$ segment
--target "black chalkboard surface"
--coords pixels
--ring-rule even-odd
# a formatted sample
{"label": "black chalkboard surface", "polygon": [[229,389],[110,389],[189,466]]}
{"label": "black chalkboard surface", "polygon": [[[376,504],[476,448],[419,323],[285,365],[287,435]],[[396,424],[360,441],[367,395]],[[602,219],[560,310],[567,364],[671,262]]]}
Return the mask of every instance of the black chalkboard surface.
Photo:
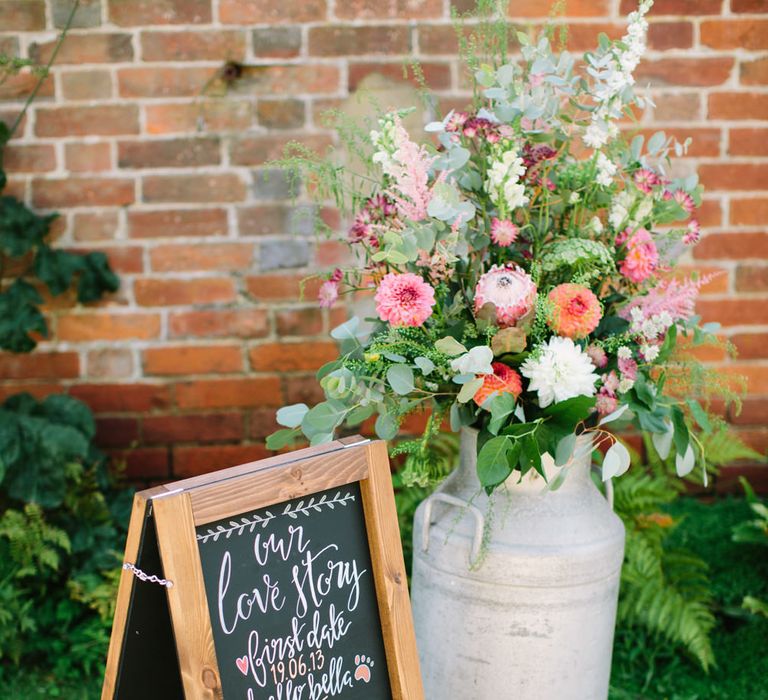
{"label": "black chalkboard surface", "polygon": [[391,694],[359,485],[350,484],[196,527],[196,532],[224,697],[273,700],[317,700],[336,697],[345,700],[390,700]]}

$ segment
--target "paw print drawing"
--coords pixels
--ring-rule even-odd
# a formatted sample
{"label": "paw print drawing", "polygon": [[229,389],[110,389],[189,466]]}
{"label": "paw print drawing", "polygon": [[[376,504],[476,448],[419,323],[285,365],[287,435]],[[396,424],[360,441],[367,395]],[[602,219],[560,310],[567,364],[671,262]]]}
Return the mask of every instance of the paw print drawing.
{"label": "paw print drawing", "polygon": [[370,682],[371,676],[371,670],[374,665],[374,661],[369,657],[362,655],[356,655],[354,660],[356,665],[354,676],[355,681],[359,681],[361,680],[367,683]]}

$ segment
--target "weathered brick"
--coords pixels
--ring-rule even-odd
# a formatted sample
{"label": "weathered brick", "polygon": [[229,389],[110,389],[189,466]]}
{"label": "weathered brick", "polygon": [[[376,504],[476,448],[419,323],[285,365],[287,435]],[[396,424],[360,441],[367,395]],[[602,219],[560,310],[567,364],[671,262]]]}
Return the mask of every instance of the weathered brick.
{"label": "weathered brick", "polygon": [[132,377],[134,370],[133,354],[129,348],[102,348],[88,351],[86,355],[86,369],[85,376],[90,379],[120,379]]}
{"label": "weathered brick", "polygon": [[[736,291],[750,293],[764,293],[768,292],[768,265],[739,265],[736,270]],[[768,300],[766,300],[765,307],[764,320],[768,323]]]}
{"label": "weathered brick", "polygon": [[254,54],[261,58],[292,58],[300,55],[302,40],[300,27],[280,27],[271,26],[267,28],[260,28],[252,30],[252,41]]}
{"label": "weathered brick", "polygon": [[319,21],[325,19],[327,10],[327,0],[304,0],[300,2],[285,2],[285,0],[260,0],[256,2],[249,0],[220,0],[219,15],[221,22],[227,24],[272,24],[284,22],[294,23]]}
{"label": "weathered brick", "polygon": [[220,164],[220,142],[218,138],[212,137],[200,138],[158,139],[138,141],[122,141],[118,143],[118,168],[156,168],[171,167],[175,168],[194,167]]}
{"label": "weathered brick", "polygon": [[109,17],[112,22],[121,26],[151,26],[161,24],[205,24],[212,21],[211,0],[108,0],[109,12]]}
{"label": "weathered brick", "polygon": [[238,226],[241,235],[272,235],[277,234],[310,235],[315,232],[315,208],[308,205],[284,206],[286,205],[261,205],[246,207],[238,210]]}
{"label": "weathered brick", "polygon": [[[668,137],[672,137],[683,143],[688,138],[692,139],[686,154],[690,157],[706,156],[711,157],[720,155],[720,144],[722,137],[721,129],[716,128],[664,127],[663,131]],[[652,135],[660,130],[659,128],[651,128],[638,130],[636,126],[626,129],[628,133],[633,135],[637,133],[643,135],[646,139],[650,139]]]}
{"label": "weathered brick", "polygon": [[290,309],[278,310],[275,315],[276,319],[276,329],[279,336],[306,336],[319,335],[323,329],[323,321],[322,316],[318,311],[317,305],[311,307],[302,309]]}
{"label": "weathered brick", "polygon": [[205,443],[238,440],[242,440],[244,419],[242,413],[223,413],[146,416],[142,422],[142,430],[144,441],[148,444],[187,442],[198,442]]}
{"label": "weathered brick", "polygon": [[176,477],[190,477],[262,459],[270,454],[263,445],[258,444],[250,445],[241,444],[239,445],[231,445],[188,447],[181,446],[173,448],[173,470]]}
{"label": "weathered brick", "polygon": [[218,174],[170,175],[144,176],[142,183],[142,197],[144,202],[155,203],[168,203],[235,202],[245,200],[246,190],[245,184],[236,173]]}
{"label": "weathered brick", "polygon": [[204,67],[131,67],[117,70],[118,88],[120,96],[126,98],[148,97],[152,98],[173,97],[193,97],[198,95],[215,74],[217,69]]}
{"label": "weathered brick", "polygon": [[697,303],[697,313],[701,314],[704,322],[716,321],[726,326],[765,324],[767,315],[768,303],[767,299],[739,299],[731,298],[722,300],[700,299]]}
{"label": "weathered brick", "polygon": [[7,171],[21,173],[37,173],[50,171],[56,169],[56,155],[53,145],[31,145],[12,145],[5,147],[3,155],[3,166]]}
{"label": "weathered brick", "polygon": [[73,215],[72,234],[74,240],[83,242],[111,240],[115,238],[119,225],[118,213],[115,211],[105,211],[101,212],[78,212]]}
{"label": "weathered brick", "polygon": [[145,31],[141,33],[142,56],[143,61],[193,61],[197,60],[234,61],[242,61],[245,57],[245,31],[197,30],[195,31]]}
{"label": "weathered brick", "polygon": [[748,360],[753,359],[764,359],[768,358],[768,333],[742,333],[731,336],[731,341],[736,346],[739,358]]}
{"label": "weathered brick", "polygon": [[307,147],[319,153],[332,144],[329,136],[322,134],[320,135],[309,135],[296,139],[292,137],[283,138],[275,135],[246,137],[238,139],[233,139],[230,143],[230,160],[235,165],[263,165],[265,162],[282,156],[286,145],[293,140],[299,141]]}
{"label": "weathered brick", "polygon": [[723,162],[721,163],[706,163],[699,166],[698,171],[702,182],[708,190],[745,190],[768,189],[768,164],[746,163],[735,163]]}
{"label": "weathered brick", "polygon": [[[99,26],[102,20],[102,0],[80,0],[70,24],[71,28],[89,28]],[[69,0],[51,0],[52,19],[55,27],[60,28],[64,28],[72,10],[72,2]]]}
{"label": "weathered brick", "polygon": [[[601,17],[610,15],[610,0],[572,0],[567,3],[567,15],[574,17]],[[548,18],[551,8],[550,4],[541,2],[537,0],[514,0],[508,4],[507,14],[511,17],[520,18]]]}
{"label": "weathered brick", "polygon": [[314,373],[310,374],[292,375],[283,377],[283,381],[285,400],[286,404],[299,403],[305,403],[308,405],[313,405],[324,400],[324,394],[322,388],[316,378]]}
{"label": "weathered brick", "polygon": [[297,195],[300,185],[292,174],[285,170],[271,168],[256,171],[253,176],[253,190],[252,195],[254,199],[261,200],[287,200],[291,199]]}
{"label": "weathered brick", "polygon": [[281,95],[292,95],[298,93],[337,93],[341,86],[341,74],[338,66],[329,64],[314,64],[309,71],[306,66],[298,65],[260,65],[247,67],[242,77],[238,82],[239,94],[272,96]]}
{"label": "weathered brick", "polygon": [[132,179],[70,177],[66,179],[43,179],[35,178],[32,183],[32,201],[35,207],[53,209],[76,206],[124,206],[132,203],[135,198],[135,183]]}
{"label": "weathered brick", "polygon": [[134,281],[134,293],[137,303],[141,306],[167,306],[201,304],[234,301],[235,297],[234,281],[230,278],[161,279],[149,278],[141,278]]}
{"label": "weathered brick", "polygon": [[242,352],[239,346],[210,345],[212,346],[169,346],[143,350],[143,367],[145,375],[173,375],[237,373],[243,371],[243,359]]}
{"label": "weathered brick", "polygon": [[403,26],[354,26],[340,25],[312,27],[309,32],[309,54],[315,56],[336,56],[372,54],[404,54],[410,50],[410,41],[408,28]]}
{"label": "weathered brick", "polygon": [[215,270],[230,271],[247,269],[251,265],[253,258],[253,245],[248,243],[213,243],[211,244],[197,244],[193,246],[182,244],[159,245],[150,251],[150,261],[152,270],[158,272],[179,271]]}
{"label": "weathered brick", "polygon": [[260,266],[263,271],[268,271],[278,269],[305,267],[310,262],[310,246],[306,241],[296,240],[270,241],[261,242],[259,256]]}
{"label": "weathered brick", "polygon": [[89,106],[73,107],[38,107],[36,111],[35,134],[42,137],[84,136],[139,134],[138,109],[136,105],[120,105]]}
{"label": "weathered brick", "polygon": [[651,49],[661,51],[672,49],[678,49],[691,48],[693,45],[693,23],[685,21],[671,21],[669,22],[654,22],[650,23],[648,33],[648,44]]}
{"label": "weathered brick", "polygon": [[175,387],[176,401],[179,408],[188,409],[232,408],[242,407],[280,406],[282,402],[280,380],[275,376],[267,377],[246,377],[234,379],[219,379],[190,381],[181,383]]}
{"label": "weathered brick", "polygon": [[95,442],[99,447],[106,448],[123,448],[133,446],[138,441],[139,435],[139,428],[137,418],[119,417],[97,417],[96,422],[96,429]]}
{"label": "weathered brick", "polygon": [[730,57],[714,57],[710,58],[665,58],[654,60],[643,60],[634,73],[639,83],[648,81],[655,86],[675,85],[700,87],[720,85],[727,81],[734,65],[734,59]]}
{"label": "weathered brick", "polygon": [[95,312],[77,313],[71,313],[60,317],[57,322],[56,336],[58,340],[66,341],[83,342],[105,340],[146,340],[159,337],[161,328],[161,322],[159,314],[133,313],[127,313],[117,314],[110,310],[104,313]]}
{"label": "weathered brick", "polygon": [[768,85],[768,58],[763,57],[755,60],[741,62],[740,67],[740,83],[746,85]]}
{"label": "weathered brick", "polygon": [[304,101],[299,99],[280,99],[276,100],[260,99],[257,106],[256,112],[259,124],[263,127],[271,129],[296,129],[302,127],[306,120],[306,105]]}
{"label": "weathered brick", "polygon": [[[720,14],[724,0],[656,0],[652,12],[652,16],[671,15],[701,15]],[[637,3],[633,0],[621,0],[620,11],[622,15],[626,15],[637,9]]]}
{"label": "weathered brick", "polygon": [[[739,425],[768,425],[768,399],[762,398],[752,398],[748,397],[742,401],[742,409],[740,413],[733,411],[730,419],[732,423]],[[749,482],[754,485],[754,481]],[[766,339],[762,341],[765,343]]]}
{"label": "weathered brick", "polygon": [[731,11],[738,13],[753,13],[768,12],[768,7],[766,5],[764,0],[731,0]]}
{"label": "weathered brick", "polygon": [[218,236],[225,235],[228,227],[226,211],[222,209],[212,209],[191,209],[139,211],[135,210],[128,212],[128,229],[130,238],[151,238],[201,236]]}
{"label": "weathered brick", "polygon": [[146,124],[147,134],[185,133],[207,131],[216,133],[226,131],[243,131],[253,124],[253,109],[250,101],[228,99],[211,101],[196,101],[192,103],[154,104],[145,106]]}
{"label": "weathered brick", "polygon": [[[408,82],[416,86],[420,85],[419,81],[412,71],[401,62],[394,63],[374,62],[356,62],[352,61],[349,65],[348,72],[348,87],[350,91],[356,90],[361,82],[370,75],[381,75],[393,81]],[[447,62],[423,62],[418,66],[423,73],[424,80],[431,90],[445,90],[451,88],[451,65]]]}
{"label": "weathered brick", "polygon": [[729,143],[728,152],[730,155],[745,156],[768,156],[768,128],[731,128],[729,131]]}
{"label": "weathered brick", "polygon": [[169,336],[173,338],[190,337],[227,337],[254,338],[266,336],[269,331],[269,321],[267,309],[239,308],[241,309],[226,309],[186,311],[171,313],[168,320]]}
{"label": "weathered brick", "polygon": [[33,354],[22,354],[0,353],[0,379],[60,379],[77,377],[79,373],[79,358],[76,352],[37,352]]}
{"label": "weathered brick", "polygon": [[768,198],[760,197],[752,197],[748,198],[735,198],[731,199],[730,218],[732,224],[737,225],[752,226],[763,227],[768,219]]}
{"label": "weathered brick", "polygon": [[759,50],[768,48],[768,20],[741,20],[720,19],[716,20],[706,20],[701,23],[701,45],[718,49],[734,49],[739,48],[749,50]]}
{"label": "weathered brick", "polygon": [[749,120],[753,119],[768,120],[768,94],[737,92],[717,92],[709,95],[708,108],[708,118],[713,119],[740,120]]}
{"label": "weathered brick", "polygon": [[[114,63],[131,61],[134,55],[131,35],[126,33],[101,33],[90,32],[82,34],[68,34],[63,43],[56,57],[56,65],[71,64]],[[47,64],[58,42],[54,40],[41,44],[33,43],[29,50],[31,59],[40,64]]]}
{"label": "weathered brick", "polygon": [[94,172],[112,170],[112,164],[111,147],[109,143],[103,142],[99,143],[68,143],[64,145],[65,159],[65,166],[67,170],[74,172]]}
{"label": "weathered brick", "polygon": [[263,440],[272,433],[281,428],[276,419],[276,413],[274,409],[256,409],[251,412],[249,424],[249,437],[259,440]]}
{"label": "weathered brick", "polygon": [[170,389],[167,385],[144,383],[131,383],[127,384],[117,383],[80,384],[69,388],[69,394],[85,402],[96,412],[113,412],[117,413],[130,412],[146,412],[151,410],[165,408],[170,405]]}
{"label": "weathered brick", "polygon": [[303,299],[316,299],[320,284],[316,278],[308,279],[301,275],[279,274],[267,274],[246,278],[248,292],[258,301],[268,301],[279,300],[284,301],[301,299],[302,282],[306,280]]}
{"label": "weathered brick", "polygon": [[127,246],[122,245],[101,249],[107,256],[109,263],[112,268],[119,276],[125,274],[136,274],[144,272],[143,259],[143,248],[136,246]]}
{"label": "weathered brick", "polygon": [[768,259],[768,232],[762,231],[754,232],[714,234],[707,234],[693,250],[696,259],[742,259],[761,258]]}
{"label": "weathered brick", "polygon": [[106,71],[88,69],[84,70],[61,71],[62,96],[68,101],[91,100],[105,99],[112,97],[112,82],[110,73]]}
{"label": "weathered brick", "polygon": [[[14,100],[12,101],[24,100],[30,95],[39,81],[39,77],[28,70],[30,69],[23,69],[20,73],[6,77],[0,87],[0,100]],[[37,100],[53,97],[55,94],[55,85],[52,77],[49,76],[44,79],[36,96]]]}
{"label": "weathered brick", "polygon": [[459,47],[458,35],[456,30],[452,25],[420,25],[418,28],[418,40],[420,52],[424,54],[456,54]]}
{"label": "weathered brick", "polygon": [[45,0],[3,0],[0,4],[0,27],[5,31],[34,31],[46,29]]}
{"label": "weathered brick", "polygon": [[423,0],[416,2],[409,0],[398,0],[383,2],[379,0],[343,0],[335,3],[335,15],[338,19],[351,20],[384,19],[415,19],[438,18],[443,15],[443,5],[442,0]]}
{"label": "weathered brick", "polygon": [[253,347],[249,352],[250,367],[255,371],[276,371],[283,372],[319,369],[322,365],[338,357],[338,348],[334,342],[306,342],[301,344],[267,343]]}

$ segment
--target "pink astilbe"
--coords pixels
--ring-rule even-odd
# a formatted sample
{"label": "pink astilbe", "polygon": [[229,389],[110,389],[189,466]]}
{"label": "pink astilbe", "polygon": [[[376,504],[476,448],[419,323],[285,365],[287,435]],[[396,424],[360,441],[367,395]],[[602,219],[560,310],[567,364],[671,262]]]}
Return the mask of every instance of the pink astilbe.
{"label": "pink astilbe", "polygon": [[428,217],[427,208],[432,196],[432,189],[428,184],[429,171],[438,156],[430,156],[426,148],[410,140],[409,136],[400,119],[396,117],[394,141],[396,149],[391,158],[383,164],[383,170],[392,180],[392,184],[386,194],[394,201],[402,218],[413,221],[420,221]]}
{"label": "pink astilbe", "polygon": [[696,301],[700,288],[722,273],[713,273],[702,277],[697,280],[692,279],[681,280],[673,279],[663,280],[651,288],[647,294],[633,299],[629,304],[618,312],[621,317],[628,320],[632,318],[632,310],[636,308],[640,309],[643,319],[654,318],[664,313],[668,314],[672,321],[684,320],[689,318],[694,314]]}

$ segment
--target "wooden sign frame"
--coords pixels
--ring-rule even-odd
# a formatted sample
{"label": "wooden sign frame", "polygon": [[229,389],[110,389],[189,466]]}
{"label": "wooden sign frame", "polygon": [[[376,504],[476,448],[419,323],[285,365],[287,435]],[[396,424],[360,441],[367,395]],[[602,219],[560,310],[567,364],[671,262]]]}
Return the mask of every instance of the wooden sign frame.
{"label": "wooden sign frame", "polygon": [[[333,488],[359,482],[380,621],[393,700],[424,700],[386,443],[357,436],[141,491],[135,496],[127,540],[124,561],[139,567],[142,562],[159,560],[153,547],[158,546],[163,578],[173,583],[165,590],[178,663],[179,685],[186,700],[211,700],[223,698],[195,528],[211,522]],[[136,577],[132,571],[124,568],[120,581],[101,700],[114,700],[128,695],[118,692],[129,632],[131,644],[152,644],[167,635],[167,614],[156,614],[144,627],[131,622],[138,608],[137,597],[148,585],[155,600],[161,600],[162,589]],[[152,658],[162,658],[160,648]],[[172,693],[166,689],[163,698]]]}

